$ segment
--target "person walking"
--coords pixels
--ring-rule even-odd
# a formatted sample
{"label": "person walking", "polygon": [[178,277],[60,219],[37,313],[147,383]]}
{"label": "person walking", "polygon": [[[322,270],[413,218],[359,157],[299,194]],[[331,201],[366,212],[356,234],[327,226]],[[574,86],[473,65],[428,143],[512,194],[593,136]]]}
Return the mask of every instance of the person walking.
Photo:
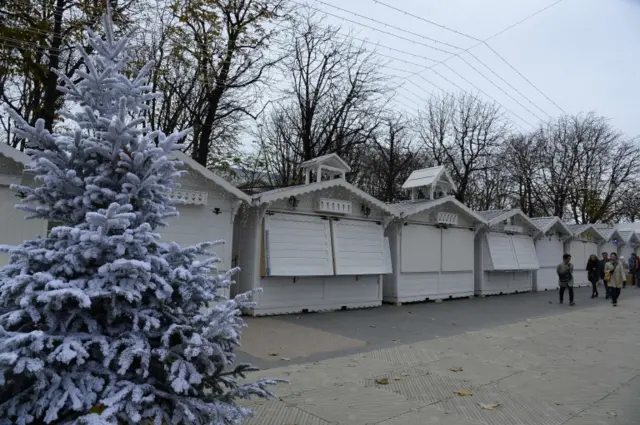
{"label": "person walking", "polygon": [[635,280],[636,284],[640,289],[640,256],[634,253],[634,257],[635,263],[634,261],[635,276]]}
{"label": "person walking", "polygon": [[637,280],[638,268],[638,260],[639,260],[637,255],[635,252],[631,254],[629,261],[629,271],[630,279],[628,276],[628,282],[629,280],[631,286],[637,286],[638,284]]}
{"label": "person walking", "polygon": [[573,284],[574,286],[573,273],[574,269],[573,264],[571,264],[571,254],[564,254],[562,263],[557,266],[557,273],[559,280],[559,303],[563,305],[564,293],[568,288],[569,295],[569,301],[571,306],[575,305],[574,301],[574,297]]}
{"label": "person walking", "polygon": [[609,299],[610,298],[610,294],[608,286],[608,279],[605,279],[605,267],[609,260],[607,252],[604,252],[600,255],[602,255],[602,259],[600,261],[600,279],[602,280],[605,290],[605,299]]}
{"label": "person walking", "polygon": [[624,266],[618,259],[616,254],[613,253],[609,256],[610,260],[605,266],[605,278],[609,277],[608,284],[612,301],[612,305],[616,307],[621,291],[621,289],[626,278],[624,270]]}
{"label": "person walking", "polygon": [[586,269],[588,273],[588,279],[592,286],[592,293],[591,298],[599,297],[598,296],[597,284],[600,279],[600,262],[597,256],[592,254],[589,258],[587,264]]}

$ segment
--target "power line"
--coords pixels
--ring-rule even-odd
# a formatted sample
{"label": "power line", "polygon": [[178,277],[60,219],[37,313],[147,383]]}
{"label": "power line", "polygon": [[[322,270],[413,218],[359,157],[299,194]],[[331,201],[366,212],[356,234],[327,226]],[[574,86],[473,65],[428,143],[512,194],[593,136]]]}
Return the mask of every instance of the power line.
{"label": "power line", "polygon": [[[484,78],[501,91],[524,109],[540,121],[544,120],[536,114],[504,90],[493,81],[487,77],[465,59],[462,57],[458,57],[462,60]],[[448,64],[443,64],[446,66],[450,68]]]}
{"label": "power line", "polygon": [[[479,62],[485,66],[485,64],[468,51],[482,44],[486,45],[489,49],[522,78],[537,91],[542,95],[551,103],[564,113],[567,114],[562,108],[519,71],[515,67],[488,44],[488,41],[519,25],[532,18],[564,1],[565,0],[558,0],[535,12],[527,16],[521,20],[503,29],[483,40],[427,19],[404,10],[390,5],[380,0],[371,0],[375,3],[422,21],[446,30],[479,42],[477,44],[463,51],[470,53]],[[548,115],[547,113],[518,91],[518,93],[543,112]],[[487,67],[502,80],[506,82],[504,79],[488,67]]]}
{"label": "power line", "polygon": [[292,2],[301,6],[308,7],[312,9],[332,17],[364,27],[380,33],[394,37],[414,44],[419,45],[435,50],[441,51],[448,54],[454,54],[447,50],[442,49],[414,40],[389,32],[378,28],[337,15],[326,11],[312,6],[308,4],[301,3],[295,0],[291,0]]}
{"label": "power line", "polygon": [[[434,47],[391,33],[348,19],[338,15],[332,14],[321,9],[316,8],[310,5],[304,5],[294,0],[291,0],[300,5],[305,6],[317,11],[364,27],[369,28],[375,31],[380,32],[414,43],[426,46],[433,49]],[[403,77],[406,82],[412,77],[418,75],[425,70],[429,69],[441,76],[441,77],[455,86],[464,92],[470,94],[463,89],[432,69],[437,65],[446,63],[445,62],[453,57],[458,56],[461,52],[456,54],[449,52],[452,56],[442,61],[438,61],[433,66],[426,67],[407,76]],[[484,92],[481,93],[490,98],[501,107],[505,110],[509,112],[520,120],[531,126],[532,125],[495,99]],[[414,35],[416,34],[398,27],[383,23],[382,24],[407,33]],[[331,5],[331,6],[355,15],[362,17],[364,16],[341,8]],[[329,4],[321,0],[312,0],[318,3]],[[380,22],[371,18],[365,17],[363,18],[371,20],[375,22]],[[469,82],[466,78],[462,77],[465,81]],[[478,88],[472,84],[473,88]],[[425,38],[430,38],[421,36]],[[457,47],[459,49],[463,48]]]}
{"label": "power line", "polygon": [[[353,15],[381,25],[413,35],[417,37],[432,41],[436,43],[440,44],[456,49],[462,49],[461,47],[457,46],[413,32],[407,30],[375,19],[367,16],[363,15],[357,13],[326,2],[322,0],[313,0],[317,3],[320,3],[333,8]],[[441,50],[447,53],[451,54],[452,53],[447,51]]]}

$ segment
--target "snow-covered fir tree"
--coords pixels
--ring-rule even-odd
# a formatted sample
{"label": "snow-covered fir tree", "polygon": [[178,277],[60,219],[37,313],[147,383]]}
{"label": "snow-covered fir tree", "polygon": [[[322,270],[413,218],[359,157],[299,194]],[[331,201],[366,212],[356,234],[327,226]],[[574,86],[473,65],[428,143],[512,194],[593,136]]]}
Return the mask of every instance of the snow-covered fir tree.
{"label": "snow-covered fir tree", "polygon": [[267,389],[273,379],[242,385],[236,381],[253,368],[248,365],[235,365],[234,353],[243,323],[238,310],[250,304],[247,294],[231,300],[215,295],[219,289],[229,285],[232,271],[220,276],[210,242],[183,249],[174,243],[162,243],[155,231],[167,218],[178,214],[169,197],[181,165],[169,155],[180,148],[185,132],[168,135],[143,129],[141,120],[135,119],[153,96],[145,82],[149,64],[130,80],[123,73],[127,64],[127,37],[116,41],[109,15],[104,18],[105,38],[90,32],[91,55],[80,49],[88,71],[80,73],[81,82],[73,82],[61,74],[61,88],[68,100],[83,106],[81,111],[64,115],[78,126],[72,134],[50,134],[39,120],[33,128],[14,114],[18,136],[24,139],[33,162],[27,171],[36,175],[38,184],[33,187],[15,187],[29,216],[56,224],[49,234],[16,247],[3,247],[10,256],[10,263],[0,270],[0,425],[55,424],[123,425],[128,424],[177,425],[238,424],[252,413],[234,402],[239,398],[271,396]]}

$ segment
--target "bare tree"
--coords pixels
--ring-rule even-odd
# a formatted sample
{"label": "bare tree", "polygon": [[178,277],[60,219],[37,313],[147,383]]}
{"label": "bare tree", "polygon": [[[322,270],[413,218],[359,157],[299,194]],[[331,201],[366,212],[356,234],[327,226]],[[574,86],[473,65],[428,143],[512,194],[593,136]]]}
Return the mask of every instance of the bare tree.
{"label": "bare tree", "polygon": [[172,112],[172,104],[166,101],[163,106],[168,116],[187,114],[193,117],[194,132],[189,148],[193,158],[203,165],[208,165],[217,155],[216,144],[225,137],[234,137],[234,133],[228,131],[230,122],[239,127],[242,116],[257,117],[255,107],[259,99],[259,85],[265,82],[266,72],[281,60],[281,56],[272,56],[268,50],[270,41],[278,33],[278,26],[271,25],[283,19],[282,15],[287,13],[285,0],[174,0],[173,9],[177,19],[170,29],[171,45],[170,66],[177,65],[173,73],[162,77],[173,98],[181,106]]}
{"label": "bare tree", "polygon": [[574,147],[579,153],[579,159],[577,169],[577,176],[573,185],[569,185],[571,192],[571,211],[574,219],[578,222],[585,222],[594,223],[600,221],[609,221],[618,214],[614,207],[621,201],[623,197],[628,196],[627,189],[640,172],[640,148],[636,143],[626,140],[620,131],[612,127],[605,118],[590,113],[583,116],[571,117]]}
{"label": "bare tree", "polygon": [[489,169],[493,166],[491,159],[509,133],[509,127],[499,108],[495,105],[468,94],[449,95],[438,98],[431,98],[420,113],[417,125],[418,132],[423,145],[437,164],[445,165],[450,169],[458,187],[455,198],[464,203],[470,192],[474,176]]}
{"label": "bare tree", "polygon": [[412,139],[408,123],[398,114],[394,114],[384,119],[380,129],[373,135],[373,144],[366,152],[363,167],[369,172],[361,173],[356,184],[372,195],[386,202],[396,202],[404,198],[402,191],[402,186],[413,170],[425,167],[426,157],[420,152]]}
{"label": "bare tree", "polygon": [[339,28],[325,25],[322,19],[306,9],[292,17],[293,23],[285,45],[290,51],[288,59],[283,62],[281,68],[286,87],[283,91],[283,99],[274,105],[271,112],[261,120],[263,141],[262,151],[270,157],[265,161],[275,171],[281,184],[292,183],[298,176],[297,163],[325,154],[335,152],[351,164],[354,171],[349,178],[355,178],[363,155],[360,150],[370,144],[379,125],[385,96],[388,90],[379,72],[379,63],[373,54],[354,42],[352,38],[341,34]]}
{"label": "bare tree", "polygon": [[[57,90],[59,79],[57,73],[61,73],[72,79],[84,65],[84,60],[74,47],[80,43],[86,43],[85,27],[94,28],[99,22],[106,9],[106,1],[49,0],[33,1],[0,1],[0,36],[2,40],[0,49],[0,101],[19,114],[28,122],[33,123],[37,119],[43,118],[46,129],[51,130],[58,119],[59,111],[64,102],[61,92]],[[119,2],[110,1],[113,17],[120,30],[125,30],[130,24],[130,13],[141,0],[128,0]],[[9,130],[9,121],[5,115],[0,112],[0,120],[5,130]],[[19,143],[7,132],[6,141],[17,148]],[[86,45],[85,50],[91,54],[91,46]]]}

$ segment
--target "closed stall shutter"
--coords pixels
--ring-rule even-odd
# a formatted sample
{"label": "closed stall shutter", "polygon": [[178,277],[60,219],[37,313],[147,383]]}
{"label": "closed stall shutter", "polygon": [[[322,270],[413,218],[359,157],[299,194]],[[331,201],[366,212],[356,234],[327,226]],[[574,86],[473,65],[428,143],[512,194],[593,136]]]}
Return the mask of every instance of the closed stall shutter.
{"label": "closed stall shutter", "polygon": [[388,237],[384,237],[384,245],[385,263],[386,267],[385,274],[392,274],[393,272],[392,261],[391,256],[390,241]]}
{"label": "closed stall shutter", "polygon": [[442,230],[442,272],[461,271],[473,271],[474,267],[474,232],[468,229],[452,228]]}
{"label": "closed stall shutter", "polygon": [[612,242],[608,242],[600,247],[600,252],[613,253],[617,253],[618,250],[617,245]]}
{"label": "closed stall shutter", "polygon": [[534,243],[531,237],[523,235],[515,235],[511,237],[518,264],[520,270],[535,270],[539,269],[538,259]]}
{"label": "closed stall shutter", "polygon": [[574,266],[574,268],[582,270],[586,267],[586,259],[585,254],[586,252],[585,247],[585,243],[581,241],[571,241],[570,246],[570,251],[569,253],[572,257],[571,261]]}
{"label": "closed stall shutter", "polygon": [[498,271],[503,270],[518,270],[519,266],[518,266],[516,254],[512,242],[511,238],[509,235],[498,233],[487,233],[486,238],[491,259],[494,269]]}
{"label": "closed stall shutter", "polygon": [[319,217],[288,214],[275,214],[265,217],[264,242],[266,276],[312,276],[333,275],[333,256],[331,238],[330,221]]}
{"label": "closed stall shutter", "polygon": [[598,254],[598,245],[595,243],[589,242],[585,244],[585,266],[586,268],[586,263],[591,255],[595,255],[597,258]]}
{"label": "closed stall shutter", "polygon": [[331,222],[333,229],[333,241],[336,275],[343,275],[385,274],[387,270],[387,260],[385,254],[383,228],[381,223],[343,219]]}
{"label": "closed stall shutter", "polygon": [[214,214],[204,206],[186,205],[182,205],[178,207],[179,216],[168,219],[168,227],[160,228],[158,233],[160,234],[163,242],[175,242],[184,247],[190,246],[203,242],[212,242],[223,240],[225,244],[214,247],[211,251],[216,253],[222,262],[217,264],[218,270],[226,270],[231,266],[230,261],[231,253],[230,246],[232,242],[230,210],[222,210],[219,215]]}
{"label": "closed stall shutter", "polygon": [[545,236],[536,242],[536,250],[540,267],[556,267],[561,262],[564,251],[563,242],[556,236],[552,236],[550,241],[548,236]]}
{"label": "closed stall shutter", "polygon": [[432,226],[408,224],[402,227],[401,234],[401,272],[406,273],[429,272],[439,272],[441,265],[441,229]]}

